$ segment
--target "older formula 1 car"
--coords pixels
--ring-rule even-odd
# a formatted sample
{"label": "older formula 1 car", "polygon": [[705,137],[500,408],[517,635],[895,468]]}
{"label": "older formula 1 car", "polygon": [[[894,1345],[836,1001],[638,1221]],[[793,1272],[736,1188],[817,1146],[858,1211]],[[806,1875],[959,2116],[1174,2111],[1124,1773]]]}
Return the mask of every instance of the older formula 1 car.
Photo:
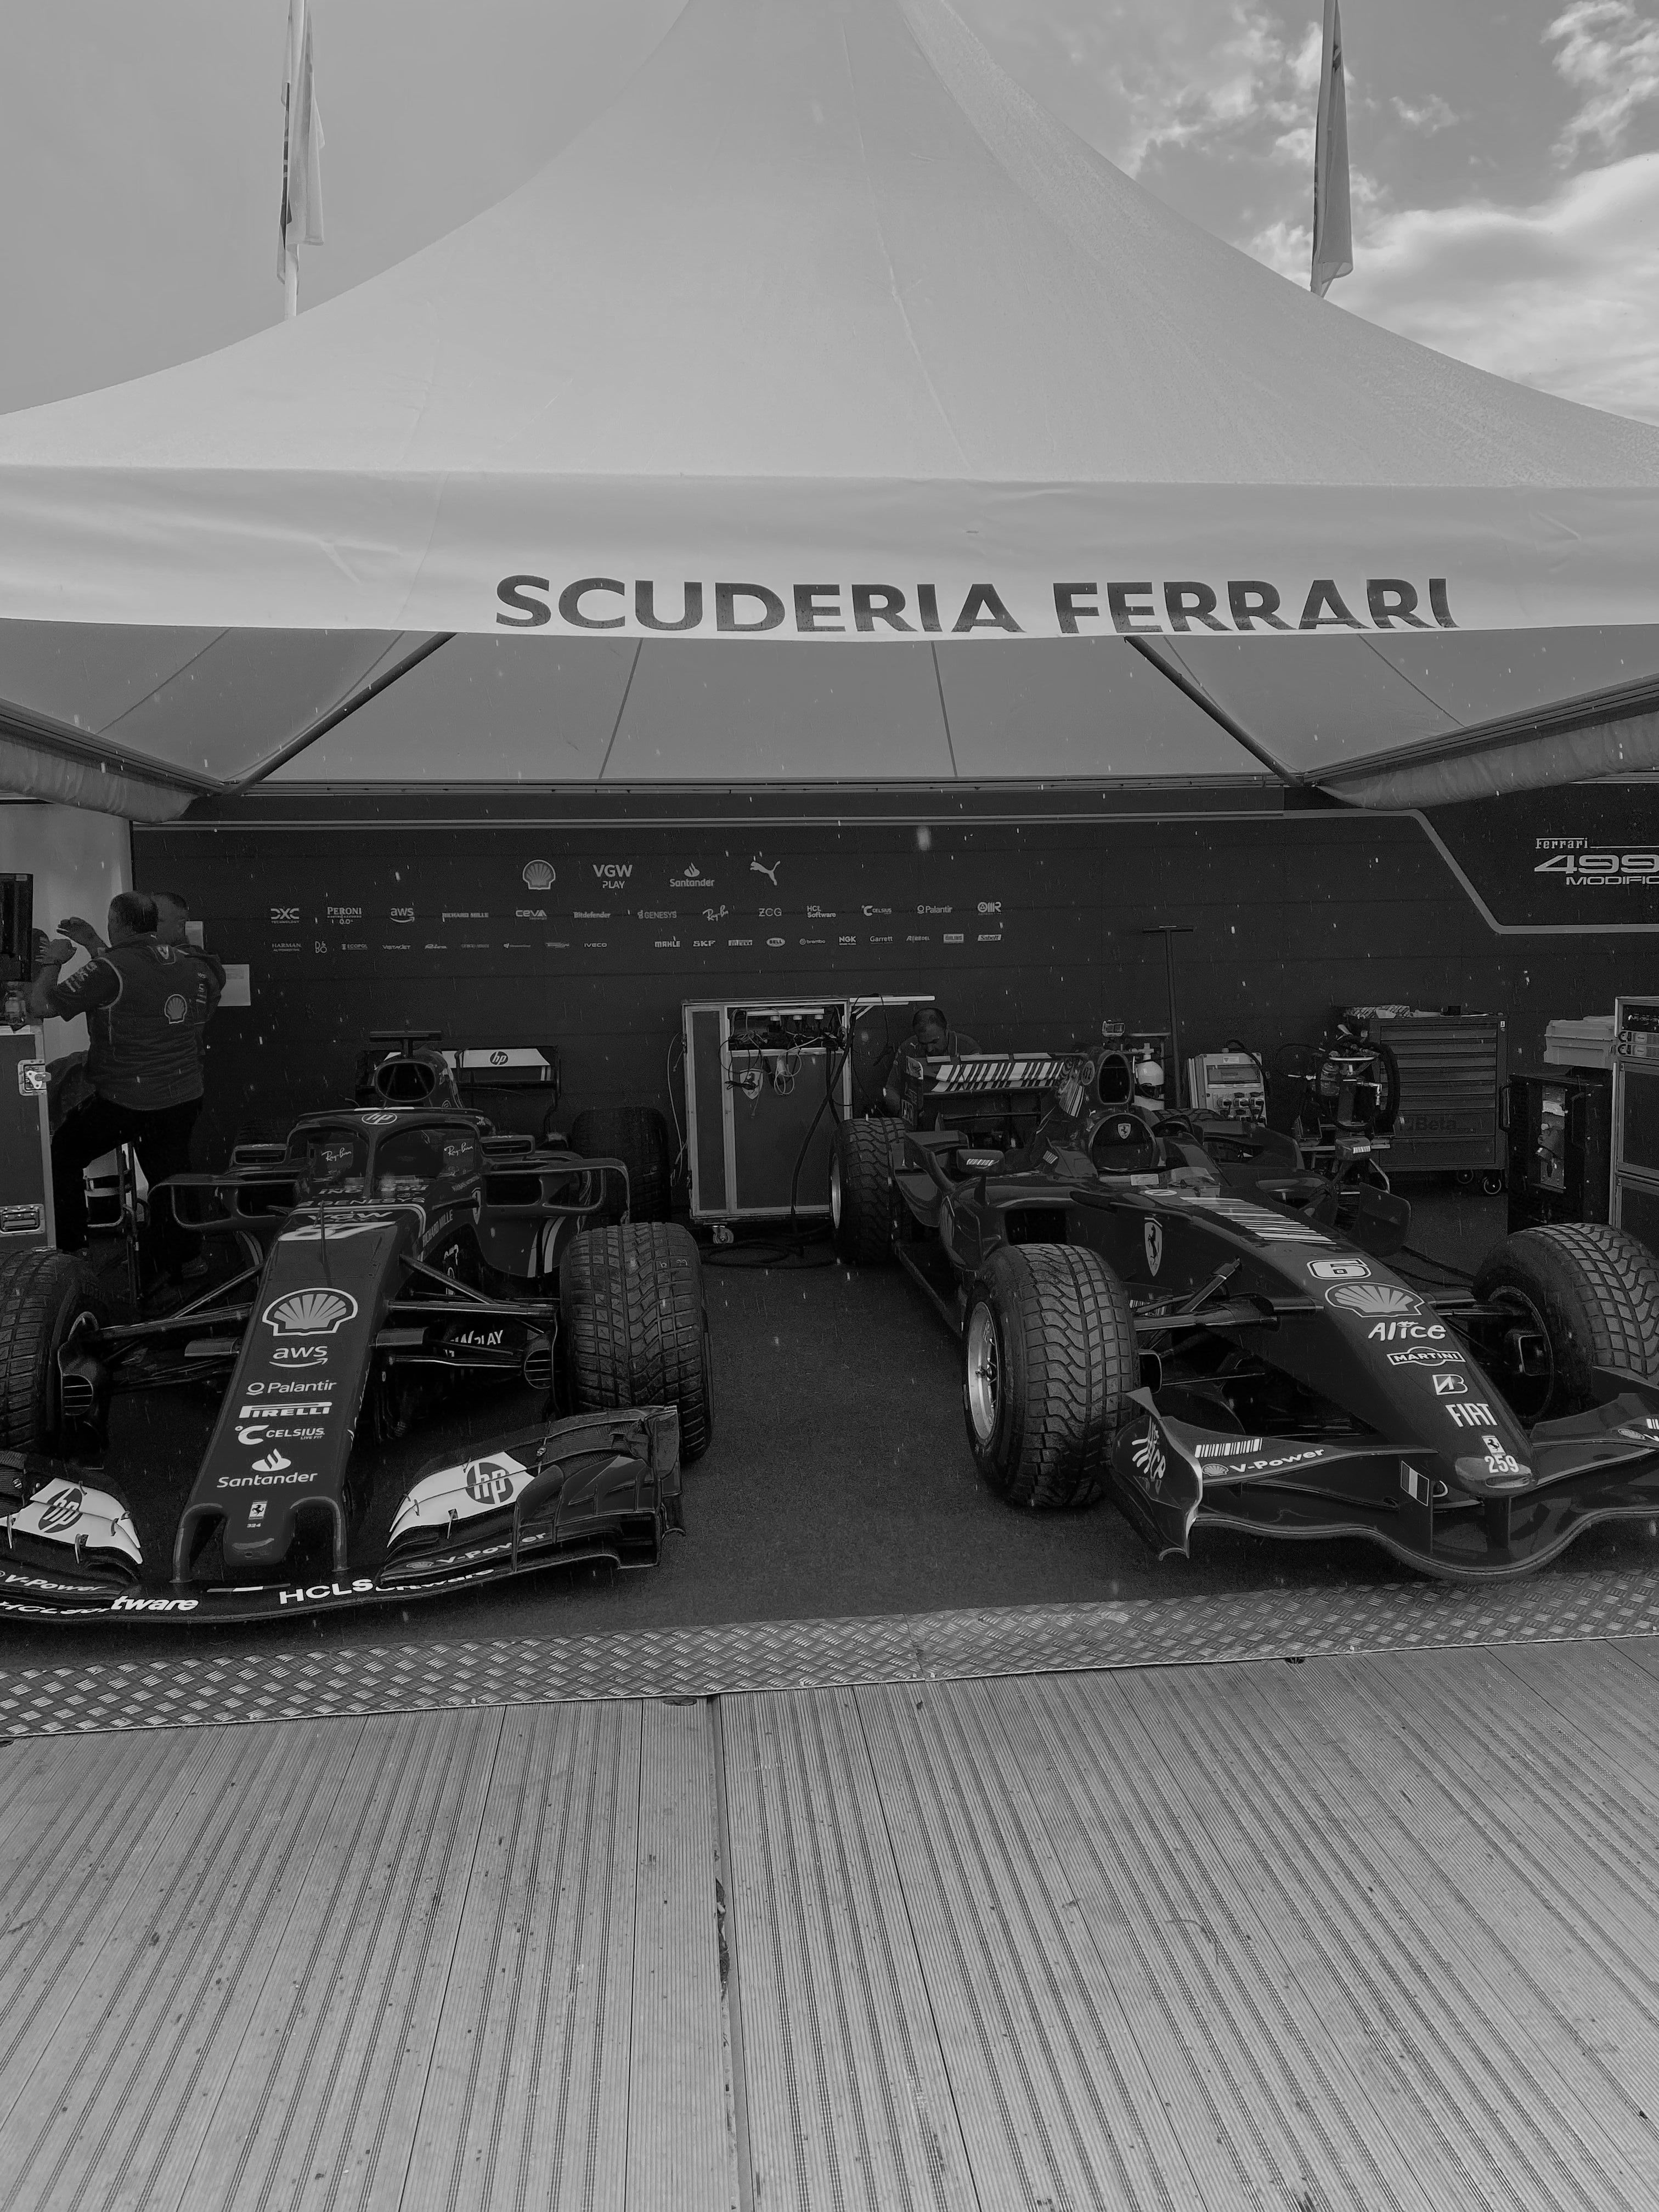
{"label": "older formula 1 car", "polygon": [[1179,1115],[1152,1118],[1100,1092],[1097,1055],[1056,1062],[1046,1110],[1013,1128],[995,1080],[981,1080],[971,1111],[930,1115],[929,1101],[972,1095],[977,1071],[963,1060],[920,1067],[906,1099],[907,1123],[848,1122],[839,1133],[832,1199],[838,1246],[848,1259],[891,1255],[905,1267],[961,1341],[967,1435],[981,1474],[1011,1504],[1058,1508],[1109,1494],[1158,1554],[1186,1553],[1194,1526],[1302,1539],[1363,1536],[1430,1574],[1471,1581],[1510,1577],[1540,1566],[1595,1522],[1659,1512],[1659,1270],[1636,1239],[1607,1226],[1558,1225],[1509,1237],[1468,1280],[1429,1286],[1392,1268],[1409,1212],[1371,1170],[1370,1141],[1357,1135],[1322,1173],[1304,1172],[1290,1139]]}
{"label": "older formula 1 car", "polygon": [[[0,1612],[65,1619],[240,1619],[417,1595],[583,1559],[650,1565],[678,1515],[679,1466],[707,1448],[712,1419],[708,1342],[696,1245],[675,1225],[604,1221],[621,1166],[492,1133],[457,1104],[441,1073],[410,1078],[408,1051],[378,1092],[395,1103],[306,1115],[283,1144],[241,1146],[226,1173],[178,1178],[161,1188],[188,1229],[240,1247],[244,1266],[191,1304],[160,1319],[114,1322],[86,1267],[56,1251],[17,1254],[0,1273]],[[218,1413],[164,1559],[149,1559],[109,1447],[112,1396],[160,1389],[218,1395]],[[377,1496],[376,1459],[462,1382],[495,1378],[535,1389],[544,1418],[428,1461],[397,1499]]]}

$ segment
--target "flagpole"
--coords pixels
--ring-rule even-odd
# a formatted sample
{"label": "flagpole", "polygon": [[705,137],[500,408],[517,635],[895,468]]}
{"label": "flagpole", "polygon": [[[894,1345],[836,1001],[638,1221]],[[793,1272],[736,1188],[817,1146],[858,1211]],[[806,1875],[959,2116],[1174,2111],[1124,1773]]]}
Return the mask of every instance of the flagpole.
{"label": "flagpole", "polygon": [[284,293],[284,319],[296,318],[298,311],[298,252],[291,246],[285,251],[283,276]]}

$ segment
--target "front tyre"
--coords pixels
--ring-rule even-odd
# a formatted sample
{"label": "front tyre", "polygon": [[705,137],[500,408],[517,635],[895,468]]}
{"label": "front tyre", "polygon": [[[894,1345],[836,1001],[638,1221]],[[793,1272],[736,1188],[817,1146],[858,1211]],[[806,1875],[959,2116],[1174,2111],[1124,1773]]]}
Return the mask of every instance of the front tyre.
{"label": "front tyre", "polygon": [[876,1119],[843,1121],[836,1129],[830,1166],[830,1195],[833,1242],[837,1255],[848,1263],[877,1265],[888,1260],[890,1242],[890,1184],[894,1145],[890,1125]]}
{"label": "front tyre", "polygon": [[1504,1239],[1482,1264],[1473,1282],[1477,1298],[1514,1313],[1516,1327],[1542,1334],[1549,1352],[1546,1373],[1508,1376],[1500,1363],[1493,1370],[1517,1415],[1527,1423],[1579,1413],[1595,1402],[1594,1367],[1615,1366],[1659,1384],[1659,1271],[1649,1249],[1627,1232],[1606,1224],[1561,1224],[1529,1228]]}
{"label": "front tyre", "polygon": [[86,1313],[102,1320],[106,1307],[95,1279],[82,1261],[54,1249],[36,1249],[13,1254],[0,1261],[0,1447],[15,1451],[45,1452],[61,1446],[64,1425],[60,1401],[58,1354],[76,1322]]}
{"label": "front tyre", "polygon": [[675,1224],[632,1223],[586,1231],[573,1239],[560,1267],[560,1302],[565,1369],[573,1412],[579,1413],[672,1404],[679,1414],[681,1458],[690,1463],[707,1449],[713,1427],[712,1364],[698,1249],[689,1231]]}
{"label": "front tyre", "polygon": [[1104,1487],[1110,1449],[1139,1372],[1135,1333],[1124,1286],[1097,1254],[1077,1246],[1041,1244],[1000,1249],[969,1288],[964,1335],[964,1420],[975,1464],[988,1486],[1011,1504],[1046,1510],[1093,1503]]}

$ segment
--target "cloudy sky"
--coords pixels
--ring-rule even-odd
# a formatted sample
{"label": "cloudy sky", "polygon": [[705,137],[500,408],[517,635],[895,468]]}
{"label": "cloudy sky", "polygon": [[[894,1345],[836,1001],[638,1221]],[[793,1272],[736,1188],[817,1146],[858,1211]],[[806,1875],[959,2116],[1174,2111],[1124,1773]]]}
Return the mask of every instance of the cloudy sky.
{"label": "cloudy sky", "polygon": [[[1659,0],[1343,0],[1356,228],[1356,273],[1332,290],[1344,307],[1481,365],[1578,399],[1659,422]],[[285,0],[0,0],[0,202],[9,212],[0,252],[0,410],[114,381],[227,343],[281,317],[274,243]],[[305,257],[305,298],[313,301],[361,281],[507,192],[550,155],[650,49],[683,0],[314,0],[329,242]],[[1306,281],[1318,0],[955,0],[959,11],[1013,76],[1106,155],[1172,204],[1300,283]]]}

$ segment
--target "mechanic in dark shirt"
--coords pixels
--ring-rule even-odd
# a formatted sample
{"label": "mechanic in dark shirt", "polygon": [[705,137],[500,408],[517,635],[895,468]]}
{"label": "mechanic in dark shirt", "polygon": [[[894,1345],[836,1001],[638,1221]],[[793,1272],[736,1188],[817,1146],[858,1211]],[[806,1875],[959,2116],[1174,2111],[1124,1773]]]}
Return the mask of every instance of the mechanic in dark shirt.
{"label": "mechanic in dark shirt", "polygon": [[[70,1253],[84,1249],[87,1233],[83,1175],[86,1165],[121,1141],[131,1140],[150,1186],[190,1169],[190,1134],[202,1106],[203,1085],[200,1036],[218,996],[212,969],[193,948],[159,941],[156,902],[144,894],[119,893],[108,908],[109,943],[66,983],[58,977],[74,950],[67,938],[37,939],[37,973],[29,1006],[36,1017],[87,1018],[89,1044],[85,1072],[94,1096],[64,1121],[52,1140],[53,1188],[58,1246]],[[165,1203],[152,1207],[150,1254],[158,1274],[176,1280],[193,1245]]]}
{"label": "mechanic in dark shirt", "polygon": [[893,1050],[884,1087],[883,1102],[887,1112],[896,1114],[901,1110],[900,1078],[902,1064],[907,1060],[945,1056],[956,1058],[980,1052],[978,1042],[966,1033],[951,1028],[942,1007],[933,1005],[918,1009],[913,1016],[911,1031]]}

